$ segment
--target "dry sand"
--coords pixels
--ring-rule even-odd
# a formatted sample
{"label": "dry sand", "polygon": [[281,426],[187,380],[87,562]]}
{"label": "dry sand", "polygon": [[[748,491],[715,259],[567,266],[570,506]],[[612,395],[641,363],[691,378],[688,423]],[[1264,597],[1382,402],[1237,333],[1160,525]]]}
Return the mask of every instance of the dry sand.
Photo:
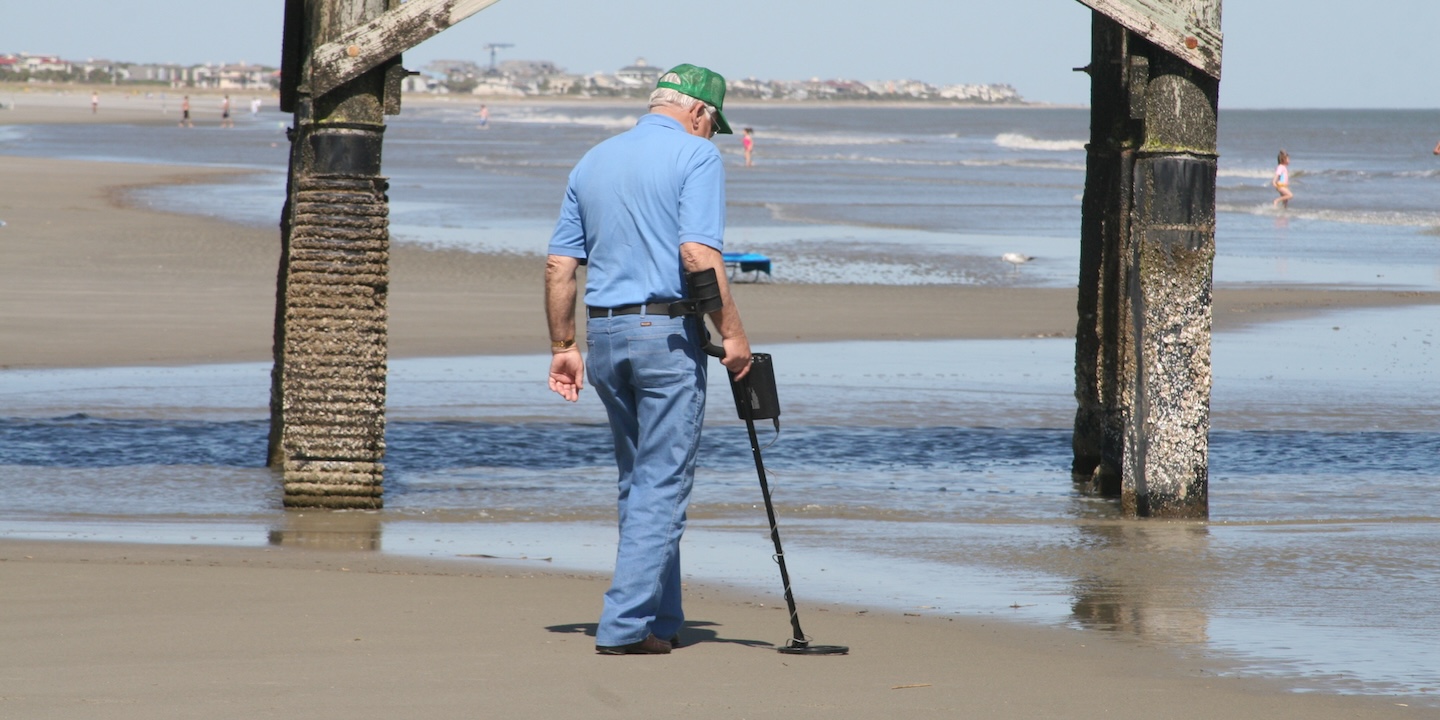
{"label": "dry sand", "polygon": [[[1270,682],[1215,676],[1216,666],[1104,633],[1020,626],[1005,621],[805,607],[806,630],[821,641],[853,645],[850,657],[788,657],[772,651],[789,630],[776,598],[696,585],[689,589],[686,647],[669,657],[599,657],[591,652],[593,626],[606,580],[473,560],[432,561],[358,552],[0,541],[0,717],[26,718],[489,717],[530,718],[682,716],[704,718],[1014,717],[1019,718],[1407,718],[1426,712],[1389,699],[1293,694]],[[0,157],[0,367],[94,366],[267,360],[269,355],[279,232],[123,206],[126,186],[206,179],[217,171]],[[754,343],[876,338],[952,338],[1074,335],[1074,291],[942,287],[908,288],[780,285],[739,285],[737,295]],[[393,254],[391,348],[396,356],[545,352],[538,259],[434,252],[399,246]],[[1342,307],[1440,302],[1436,294],[1293,288],[1225,288],[1215,292],[1218,329]],[[0,112],[0,123],[17,121],[18,110]],[[26,122],[54,121],[38,109]]]}

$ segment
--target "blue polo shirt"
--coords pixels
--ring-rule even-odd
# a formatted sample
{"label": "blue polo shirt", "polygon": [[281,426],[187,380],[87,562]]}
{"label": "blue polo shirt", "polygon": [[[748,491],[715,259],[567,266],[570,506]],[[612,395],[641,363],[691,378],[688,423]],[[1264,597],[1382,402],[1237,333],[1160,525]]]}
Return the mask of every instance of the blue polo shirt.
{"label": "blue polo shirt", "polygon": [[675,300],[685,297],[684,271],[679,256],[679,245],[693,241],[722,251],[725,209],[724,168],[719,151],[710,140],[688,134],[677,120],[658,114],[647,114],[631,130],[604,141],[590,150],[571,172],[561,212],[547,251],[551,254],[576,258],[588,265],[585,298],[585,305],[610,308],[643,303]]}

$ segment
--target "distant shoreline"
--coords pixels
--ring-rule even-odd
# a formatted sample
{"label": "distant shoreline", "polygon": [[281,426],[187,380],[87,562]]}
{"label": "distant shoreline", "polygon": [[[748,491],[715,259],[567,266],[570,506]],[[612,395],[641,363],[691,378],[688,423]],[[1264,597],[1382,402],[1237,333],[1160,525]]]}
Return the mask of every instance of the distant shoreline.
{"label": "distant shoreline", "polygon": [[[187,95],[193,98],[218,98],[227,94],[235,98],[261,97],[270,109],[278,105],[278,93],[268,88],[258,92],[254,89],[173,88],[163,86],[66,83],[26,83],[0,82],[0,104],[8,105],[11,93],[16,95],[17,104],[24,99],[34,101],[46,98],[76,98],[88,104],[91,92],[100,94],[102,110],[106,108],[105,100],[120,97],[153,99],[160,94],[172,99]],[[889,109],[922,108],[1009,109],[1088,109],[1088,106],[1028,101],[992,103],[944,99],[837,99],[799,100],[782,98],[768,99],[741,97],[730,97],[727,107],[748,107],[885,108]],[[579,104],[636,107],[644,104],[644,98],[634,97],[555,95],[514,96],[499,95],[405,93],[402,102],[423,105],[441,104],[496,105]],[[0,114],[0,124],[5,124],[5,118]]]}
{"label": "distant shoreline", "polygon": [[[187,96],[217,99],[227,93],[236,98],[261,97],[271,110],[278,105],[278,92],[267,88],[259,92],[249,89],[172,88],[152,85],[118,85],[73,83],[35,84],[0,81],[0,106],[8,105],[14,93],[17,100],[57,96],[83,99],[88,107],[89,93],[100,93],[103,110],[107,98],[164,94],[169,97]],[[1039,101],[1025,101],[1009,103],[986,103],[949,100],[843,100],[835,99],[813,100],[769,99],[732,97],[726,105],[733,107],[774,106],[857,108],[932,108],[1090,110],[1089,104],[1054,103]],[[404,102],[418,104],[441,104],[450,103],[502,105],[539,104],[611,104],[631,107],[643,104],[643,98],[604,97],[582,97],[563,95],[529,96],[495,96],[464,94],[447,95],[407,93],[403,97]],[[1272,112],[1435,112],[1437,108],[1395,107],[1338,108],[1331,107],[1233,107],[1222,104],[1219,111]],[[0,107],[0,125],[8,124],[4,109]]]}

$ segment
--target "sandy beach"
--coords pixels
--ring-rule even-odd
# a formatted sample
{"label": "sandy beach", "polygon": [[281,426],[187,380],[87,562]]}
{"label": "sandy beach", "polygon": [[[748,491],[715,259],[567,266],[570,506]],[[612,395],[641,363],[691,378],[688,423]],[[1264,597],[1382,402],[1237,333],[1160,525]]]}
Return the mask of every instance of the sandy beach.
{"label": "sandy beach", "polygon": [[[1122,636],[983,619],[833,606],[803,606],[807,629],[820,642],[844,642],[855,650],[847,657],[788,657],[773,651],[789,629],[777,597],[702,585],[689,586],[683,648],[669,657],[602,658],[592,653],[594,621],[607,578],[547,571],[544,564],[465,558],[426,560],[375,553],[290,547],[242,548],[22,541],[0,539],[0,716],[22,718],[389,717],[402,712],[428,717],[632,717],[661,713],[703,718],[1015,717],[1020,718],[1386,718],[1434,713],[1390,698],[1291,693],[1276,682],[1224,675],[1224,668]],[[129,187],[209,181],[235,171],[0,156],[0,368],[168,365],[267,360],[270,356],[279,231],[136,207],[126,194]],[[1072,337],[1076,293],[1065,289],[744,284],[735,291],[754,345],[791,341]],[[529,353],[545,348],[539,258],[395,247],[392,252],[390,348],[393,357]],[[1342,308],[1440,304],[1440,293],[1297,287],[1221,287],[1215,291],[1215,329],[1287,319]],[[0,123],[120,121],[174,122],[146,105],[88,119],[88,91],[51,104],[31,103],[0,113]]]}
{"label": "sandy beach", "polygon": [[424,561],[342,551],[145,546],[7,541],[0,543],[0,599],[7,611],[0,623],[0,707],[7,717],[46,718],[374,718],[408,714],[441,719],[500,714],[516,718],[680,716],[702,718],[1012,717],[1017,718],[1374,718],[1419,716],[1415,710],[1385,699],[1286,693],[1268,682],[1224,677],[1161,649],[1090,632],[1023,627],[1005,621],[876,612],[860,608],[803,608],[808,633],[853,647],[848,657],[793,657],[774,652],[788,626],[776,599],[690,585],[681,648],[668,657],[602,657],[592,653],[594,618],[607,578],[547,572],[485,560]]}

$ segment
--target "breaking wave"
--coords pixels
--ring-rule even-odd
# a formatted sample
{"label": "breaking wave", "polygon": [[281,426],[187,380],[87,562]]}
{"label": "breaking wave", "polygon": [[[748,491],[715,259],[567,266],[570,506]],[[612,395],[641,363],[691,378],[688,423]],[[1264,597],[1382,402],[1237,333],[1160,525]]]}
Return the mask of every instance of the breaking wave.
{"label": "breaking wave", "polygon": [[630,129],[638,121],[639,116],[634,114],[618,115],[589,114],[581,115],[562,113],[517,113],[515,114],[506,114],[502,117],[493,117],[494,120],[510,123],[553,125],[575,125],[613,129]]}
{"label": "breaking wave", "polygon": [[804,158],[814,160],[848,162],[882,165],[939,167],[994,167],[1082,171],[1086,170],[1084,163],[1074,163],[1020,159],[1009,159],[997,160],[968,158],[946,159],[927,159],[887,157],[852,153],[834,153]]}
{"label": "breaking wave", "polygon": [[1236,178],[1261,180],[1267,182],[1272,178],[1273,172],[1269,170],[1250,168],[1227,168],[1222,166],[1217,171],[1218,177],[1229,178]]}
{"label": "breaking wave", "polygon": [[994,142],[997,146],[1014,150],[1035,150],[1060,152],[1083,151],[1087,143],[1085,140],[1043,140],[1016,133],[1001,133],[994,138]]}
{"label": "breaking wave", "polygon": [[[1423,213],[1399,211],[1368,210],[1310,209],[1302,209],[1293,207],[1284,212],[1289,218],[1351,224],[1408,227],[1440,227],[1440,213]],[[1280,212],[1268,202],[1261,204],[1220,203],[1215,207],[1218,212],[1258,215],[1276,215]]]}
{"label": "breaking wave", "polygon": [[797,133],[781,131],[767,131],[762,127],[757,133],[757,143],[772,142],[779,144],[802,146],[866,146],[903,144],[909,141],[899,137],[860,133]]}

